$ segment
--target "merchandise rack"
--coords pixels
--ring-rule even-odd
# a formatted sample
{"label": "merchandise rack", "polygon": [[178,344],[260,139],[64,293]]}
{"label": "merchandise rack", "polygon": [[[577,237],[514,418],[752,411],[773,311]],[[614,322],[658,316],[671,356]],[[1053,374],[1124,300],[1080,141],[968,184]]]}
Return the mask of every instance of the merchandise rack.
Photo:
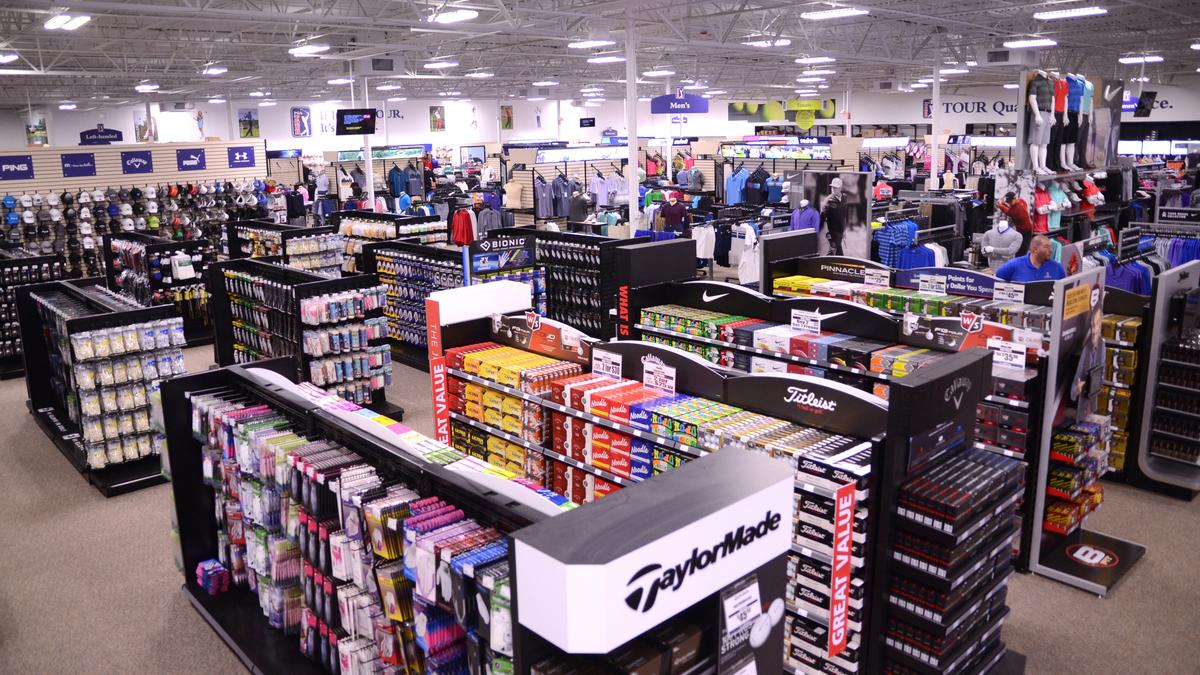
{"label": "merchandise rack", "polygon": [[[1148,353],[1151,337],[1149,332],[1150,322],[1148,315],[1153,296],[1144,296],[1109,286],[1105,291],[1104,309],[1105,315],[1115,315],[1121,318],[1140,318],[1142,322],[1135,342],[1105,338],[1106,357],[1112,356],[1117,349],[1132,350],[1138,359],[1138,368],[1141,372],[1132,385],[1115,383],[1111,385],[1118,389],[1128,389],[1130,399],[1127,418],[1122,468],[1112,467],[1104,478],[1129,483],[1151,485],[1137,465],[1136,457],[1140,446],[1140,434],[1144,422],[1142,416],[1135,413],[1142,407],[1151,383],[1144,375],[1145,369],[1141,360]],[[1107,413],[1115,412],[1111,402]],[[1123,238],[1127,230],[1120,233]]]}
{"label": "merchandise rack", "polygon": [[[265,231],[282,233],[288,231],[302,229],[294,226],[275,223],[267,219],[260,220],[233,220],[226,223],[225,228],[226,254],[229,259],[254,258],[266,255],[282,255],[282,247],[278,253],[268,252],[261,254],[257,254],[253,251],[243,250],[250,245],[250,240],[241,235],[248,228]],[[282,235],[279,242],[272,242],[282,246]]]}
{"label": "merchandise rack", "polygon": [[[281,253],[281,264],[290,267],[294,266],[293,256],[310,254],[302,254],[288,253],[289,242],[294,239],[336,233],[338,229],[331,225],[322,226],[298,228],[281,231],[280,236],[282,246]],[[343,263],[338,263],[336,276],[341,276]],[[297,267],[295,269],[305,269]]]}
{"label": "merchandise rack", "polygon": [[[529,235],[535,236],[537,249],[536,256],[537,263],[546,269],[547,317],[565,322],[594,337],[604,338],[612,336],[615,325],[611,311],[615,309],[618,281],[615,262],[615,253],[618,249],[650,242],[652,237],[633,237],[626,239],[617,239],[582,233],[545,231],[514,227],[496,229],[485,234],[487,238]],[[557,258],[552,253],[556,242],[576,244],[595,251],[588,260],[575,261]],[[573,274],[593,280],[595,291],[591,292],[593,304],[586,305],[569,301],[571,294],[577,292],[580,284],[570,278]],[[572,307],[579,307],[595,325],[585,326],[569,317]]]}
{"label": "merchandise rack", "polygon": [[[357,210],[334,212],[328,216],[327,222],[346,236],[346,259],[344,271],[361,271],[365,269],[362,254],[362,246],[373,241],[385,241],[416,236],[421,242],[450,241],[450,221],[442,221],[437,215],[427,216],[405,215]],[[342,226],[345,219],[364,220],[392,226],[384,229],[380,237],[372,237],[353,234],[344,230]],[[441,227],[435,227],[432,223],[440,223]]]}
{"label": "merchandise rack", "polygon": [[59,254],[35,254],[15,244],[0,244],[0,293],[3,297],[0,307],[0,316],[6,324],[3,339],[12,342],[11,349],[6,345],[0,356],[0,379],[10,379],[25,375],[21,333],[18,321],[15,291],[19,287],[26,284],[47,282],[64,278],[63,259]]}
{"label": "merchandise rack", "polygon": [[[162,306],[131,309],[116,298],[105,297],[103,293],[89,293],[87,288],[101,283],[101,278],[86,278],[70,281],[55,281],[24,286],[17,288],[17,307],[25,349],[24,356],[26,373],[51,373],[53,356],[47,344],[37,302],[31,296],[36,293],[58,292],[85,304],[96,313],[66,320],[67,333],[123,326],[135,323],[173,318],[173,307]],[[68,461],[85,479],[106,497],[116,496],[166,482],[159,456],[153,455],[96,469],[88,467],[79,426],[73,422],[55,394],[51,377],[26,377],[28,397],[27,407],[39,426]]]}
{"label": "merchandise rack", "polygon": [[[214,359],[219,366],[235,365],[233,326],[233,317],[230,307],[230,294],[224,282],[225,270],[244,272],[263,277],[289,288],[288,300],[289,310],[272,308],[272,331],[282,341],[295,346],[291,356],[297,377],[305,381],[312,356],[303,353],[301,345],[304,327],[300,315],[300,300],[324,294],[371,287],[377,285],[377,278],[371,275],[358,275],[342,278],[330,278],[283,266],[252,259],[238,259],[209,265],[206,282],[209,294],[214,331]],[[386,401],[384,388],[373,390],[369,407],[381,413],[402,419],[403,409]],[[383,317],[383,308],[368,311],[366,318]]]}
{"label": "merchandise rack", "polygon": [[[368,275],[374,274],[387,284],[400,283],[413,286],[415,280],[399,277],[380,270],[379,256],[391,252],[408,253],[429,259],[444,261],[458,271],[456,287],[464,285],[462,277],[462,254],[459,249],[422,243],[415,236],[387,241],[376,241],[363,243],[361,252],[362,272]],[[414,322],[407,322],[408,326],[420,334],[420,339],[406,339],[398,331],[388,330],[394,358],[405,365],[427,371],[429,367],[428,351],[425,343],[426,333],[426,324],[423,320],[419,325]],[[425,298],[404,303],[389,290],[388,303],[389,329],[393,325],[391,320],[396,320],[398,329],[403,321],[397,314],[396,310],[405,304],[423,318],[425,314]],[[432,285],[428,285],[427,293],[439,290]]]}
{"label": "merchandise rack", "polygon": [[[156,293],[171,294],[178,289],[193,288],[204,285],[204,272],[208,263],[202,258],[209,257],[211,262],[215,262],[215,253],[208,257],[205,252],[213,252],[213,245],[206,239],[173,241],[137,232],[104,234],[101,239],[105,286],[110,290],[120,293],[143,306],[172,305],[177,315],[183,318],[189,347],[211,344],[214,335],[207,304],[196,313],[181,311],[178,303],[166,298],[160,302],[154,302],[151,296]],[[113,264],[117,257],[112,244],[116,240],[136,242],[144,246],[145,255],[139,261],[139,272],[145,276],[146,284],[137,290],[118,285],[117,278],[122,271]],[[149,261],[152,254],[158,254],[162,262],[169,264],[169,257],[178,252],[186,252],[193,257],[193,266],[197,275],[191,279],[167,283],[161,280],[155,280],[149,274]],[[198,253],[203,257],[198,261],[194,258]]]}
{"label": "merchandise rack", "polygon": [[[220,531],[212,516],[216,507],[214,491],[204,483],[204,446],[192,435],[191,395],[221,390],[241,392],[247,398],[267,403],[290,420],[298,433],[336,442],[425,496],[436,495],[464,510],[469,517],[508,536],[513,639],[512,658],[515,673],[529,674],[532,665],[555,653],[604,654],[681,613],[702,627],[703,652],[713,654],[684,673],[714,672],[718,657],[712,626],[718,623],[719,601],[743,579],[756,579],[764,598],[783,592],[784,549],[778,536],[769,536],[722,568],[734,583],[699,580],[688,586],[686,610],[673,609],[663,603],[633,615],[622,596],[581,598],[578,584],[550,589],[551,603],[545,603],[546,583],[530,584],[529,579],[568,578],[567,574],[546,576],[545,566],[586,573],[612,574],[629,555],[645,555],[666,545],[658,540],[686,531],[702,538],[711,535],[705,524],[713,514],[742,519],[741,507],[753,502],[754,510],[785,511],[790,502],[780,490],[786,472],[775,462],[733,450],[706,458],[706,466],[685,467],[656,482],[656,488],[629,493],[628,498],[550,515],[540,496],[524,487],[505,485],[477,469],[464,470],[424,460],[414,451],[431,440],[390,421],[362,422],[336,402],[314,400],[309,393],[273,378],[292,374],[289,358],[260,361],[254,367],[234,366],[171,379],[163,387],[164,418],[185,597],[251,672],[325,673],[325,669],[302,655],[296,637],[271,628],[262,614],[257,595],[240,588],[209,596],[192,574],[200,563],[218,557]],[[609,624],[587,646],[576,646],[577,637],[565,637],[556,625],[586,621],[593,627],[597,616]],[[760,652],[768,652],[760,672],[778,672],[784,622],[778,621]],[[603,545],[603,553],[578,559],[579,552],[594,550],[597,534],[618,532],[629,521],[644,525]],[[731,474],[733,465],[739,466],[737,486],[715,489]],[[525,602],[537,603],[539,611],[524,619],[519,610]],[[664,513],[675,514],[674,518],[650,518]]]}

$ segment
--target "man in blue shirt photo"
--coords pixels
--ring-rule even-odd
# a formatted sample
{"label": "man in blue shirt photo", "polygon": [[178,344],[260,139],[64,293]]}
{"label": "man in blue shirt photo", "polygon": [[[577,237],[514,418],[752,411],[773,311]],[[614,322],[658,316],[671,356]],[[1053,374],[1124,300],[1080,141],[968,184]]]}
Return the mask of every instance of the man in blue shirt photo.
{"label": "man in blue shirt photo", "polygon": [[996,272],[997,277],[1008,282],[1022,282],[1063,279],[1066,275],[1065,270],[1061,264],[1051,259],[1052,249],[1049,239],[1043,235],[1037,235],[1031,240],[1028,253],[1024,256],[1014,258],[1002,265]]}

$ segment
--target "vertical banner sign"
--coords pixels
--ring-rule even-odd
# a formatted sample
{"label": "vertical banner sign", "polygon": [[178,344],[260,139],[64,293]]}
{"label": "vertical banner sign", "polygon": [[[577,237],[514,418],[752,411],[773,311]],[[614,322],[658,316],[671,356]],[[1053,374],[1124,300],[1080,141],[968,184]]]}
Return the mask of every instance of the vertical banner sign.
{"label": "vertical banner sign", "polygon": [[438,301],[426,298],[427,338],[433,406],[435,437],[442,443],[450,444],[448,398],[446,365],[441,343],[440,307]]}
{"label": "vertical banner sign", "polygon": [[151,151],[122,151],[121,156],[122,174],[144,174],[153,172],[153,160]]}
{"label": "vertical banner sign", "polygon": [[847,621],[850,581],[852,562],[851,558],[854,518],[856,502],[856,484],[852,482],[838,488],[835,494],[835,512],[830,605],[828,632],[828,657],[832,658],[841,654],[846,648],[848,633]]}
{"label": "vertical banner sign", "polygon": [[5,156],[0,156],[0,181],[7,180],[30,180],[34,178],[34,172],[32,159],[32,155],[7,155]]}
{"label": "vertical banner sign", "polygon": [[94,153],[65,153],[61,155],[62,172],[63,178],[96,176],[96,165]]}
{"label": "vertical banner sign", "polygon": [[206,169],[206,163],[205,150],[202,148],[194,148],[192,149],[180,149],[176,150],[177,162],[177,169],[180,171],[198,171]]}
{"label": "vertical banner sign", "polygon": [[239,146],[235,147],[229,147],[227,150],[229,168],[233,169],[240,168],[250,168],[256,166],[255,148],[252,146]]}

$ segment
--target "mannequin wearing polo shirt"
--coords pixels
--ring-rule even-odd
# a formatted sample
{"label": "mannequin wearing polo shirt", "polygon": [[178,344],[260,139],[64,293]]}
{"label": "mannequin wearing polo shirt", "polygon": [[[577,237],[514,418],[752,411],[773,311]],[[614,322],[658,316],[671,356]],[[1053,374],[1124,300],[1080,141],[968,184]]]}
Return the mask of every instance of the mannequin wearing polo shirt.
{"label": "mannequin wearing polo shirt", "polygon": [[1051,259],[1052,250],[1048,237],[1038,235],[1031,240],[1028,254],[1011,260],[1002,265],[996,272],[996,276],[1004,281],[1021,283],[1033,281],[1050,280],[1057,280],[1065,277],[1066,273],[1061,264]]}
{"label": "mannequin wearing polo shirt", "polygon": [[672,191],[669,196],[668,204],[661,207],[659,212],[664,219],[664,227],[665,231],[684,232],[690,221],[690,215],[686,206],[685,206],[678,201],[678,193]]}

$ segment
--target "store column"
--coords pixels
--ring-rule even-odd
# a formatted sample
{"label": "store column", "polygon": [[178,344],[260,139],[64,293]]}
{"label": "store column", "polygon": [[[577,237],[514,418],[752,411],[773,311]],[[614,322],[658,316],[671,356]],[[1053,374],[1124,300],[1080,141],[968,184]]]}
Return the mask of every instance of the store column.
{"label": "store column", "polygon": [[940,154],[941,113],[940,86],[942,62],[941,55],[941,39],[940,34],[934,52],[932,79],[931,141],[928,155],[931,159],[929,183],[926,185],[926,189],[937,189],[941,187],[940,183],[941,167],[945,164]]}
{"label": "store column", "polygon": [[[365,192],[367,200],[370,205],[369,210],[375,210],[375,204],[372,147],[370,134],[363,134],[363,158],[365,166],[366,187]],[[363,76],[363,107],[370,107],[369,96],[369,78]],[[350,90],[353,94],[353,83]],[[377,118],[376,122],[378,125],[379,121]]]}
{"label": "store column", "polygon": [[625,172],[629,197],[629,210],[630,234],[637,230],[640,220],[638,205],[639,184],[638,177],[638,152],[637,111],[638,98],[636,52],[636,36],[633,21],[630,17],[627,22],[626,41],[626,92],[625,111],[627,127],[627,148],[628,166]]}

